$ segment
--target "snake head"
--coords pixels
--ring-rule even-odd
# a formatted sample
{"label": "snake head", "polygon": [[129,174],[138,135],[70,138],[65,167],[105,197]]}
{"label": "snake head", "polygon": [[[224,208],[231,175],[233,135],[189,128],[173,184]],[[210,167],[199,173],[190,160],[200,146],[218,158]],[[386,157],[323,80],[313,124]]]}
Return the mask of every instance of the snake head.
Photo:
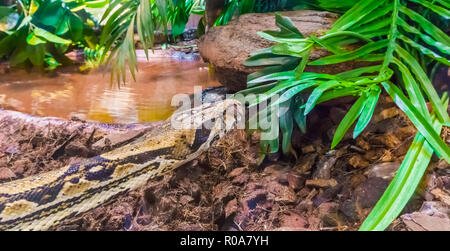
{"label": "snake head", "polygon": [[227,99],[214,103],[207,103],[189,110],[179,112],[175,112],[171,119],[171,125],[173,129],[184,130],[195,130],[195,139],[193,144],[193,148],[208,147],[215,141],[220,138],[228,132],[234,129],[245,129],[244,112],[244,107],[240,102],[234,99]]}

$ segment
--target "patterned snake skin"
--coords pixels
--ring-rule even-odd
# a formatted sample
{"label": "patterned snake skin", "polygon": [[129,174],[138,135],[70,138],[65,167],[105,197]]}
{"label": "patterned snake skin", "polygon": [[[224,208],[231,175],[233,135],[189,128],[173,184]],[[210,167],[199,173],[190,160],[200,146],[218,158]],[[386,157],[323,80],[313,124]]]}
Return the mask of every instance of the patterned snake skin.
{"label": "patterned snake skin", "polygon": [[[86,160],[77,164],[73,164],[57,170],[6,183],[0,185],[0,230],[45,230],[60,223],[65,220],[102,205],[121,194],[145,185],[147,181],[163,175],[168,172],[196,158],[239,122],[242,116],[242,108],[238,101],[230,99],[212,104],[206,104],[187,111],[176,113],[160,127],[150,132],[131,143],[107,153]],[[212,126],[205,128],[207,124]]]}

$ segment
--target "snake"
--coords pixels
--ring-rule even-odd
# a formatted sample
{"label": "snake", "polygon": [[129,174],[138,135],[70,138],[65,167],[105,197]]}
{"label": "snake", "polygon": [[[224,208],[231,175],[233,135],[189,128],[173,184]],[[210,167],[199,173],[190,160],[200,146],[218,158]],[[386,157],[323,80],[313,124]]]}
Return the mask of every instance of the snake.
{"label": "snake", "polygon": [[206,151],[217,141],[238,125],[242,118],[242,108],[239,101],[232,99],[228,99],[212,103],[207,103],[188,110],[176,112],[160,126],[150,131],[128,144],[97,156],[51,171],[0,184],[0,230],[40,231],[49,229],[60,224],[69,219],[110,202],[122,194],[137,189],[152,180],[156,179],[197,158]]}

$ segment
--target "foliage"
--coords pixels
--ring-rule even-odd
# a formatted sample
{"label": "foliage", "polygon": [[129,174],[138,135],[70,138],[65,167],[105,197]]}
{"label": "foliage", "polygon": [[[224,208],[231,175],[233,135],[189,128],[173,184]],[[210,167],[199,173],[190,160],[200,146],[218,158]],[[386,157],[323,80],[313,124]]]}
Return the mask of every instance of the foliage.
{"label": "foliage", "polygon": [[0,6],[0,59],[4,57],[8,58],[11,66],[33,66],[43,69],[51,70],[62,64],[72,62],[64,54],[76,47],[84,47],[95,48],[97,41],[97,37],[93,29],[95,23],[84,9],[87,6],[106,4],[106,1],[82,1],[68,0],[62,1],[58,0],[52,1],[40,0],[22,1],[18,0],[15,5],[7,6]]}
{"label": "foliage", "polygon": [[[102,20],[105,23],[100,40],[100,44],[104,51],[102,57],[101,62],[105,62],[112,67],[111,81],[116,80],[119,85],[121,81],[126,82],[126,68],[128,68],[134,80],[137,69],[137,61],[135,51],[135,46],[134,27],[136,27],[138,36],[148,58],[148,49],[153,49],[154,39],[154,31],[162,29],[165,35],[168,35],[168,25],[172,30],[172,37],[177,37],[183,33],[190,14],[204,15],[205,9],[205,0],[110,0],[109,5],[104,14]],[[226,0],[224,10],[217,20],[216,25],[226,24],[236,14],[241,14],[250,12],[267,11],[288,7],[292,1],[284,0],[269,1],[267,0]],[[204,23],[200,21],[199,28],[204,27]]]}
{"label": "foliage", "polygon": [[[397,217],[413,193],[434,153],[450,163],[450,147],[439,137],[443,125],[449,125],[450,120],[447,112],[448,102],[446,95],[439,97],[430,80],[430,73],[439,65],[450,65],[450,38],[440,27],[448,27],[449,5],[447,1],[413,0],[389,0],[331,1],[320,0],[308,2],[318,8],[346,11],[334,24],[331,30],[320,36],[316,35],[304,37],[288,18],[276,14],[276,23],[281,31],[264,31],[259,34],[264,38],[276,42],[274,46],[252,54],[245,64],[249,66],[265,66],[262,70],[250,75],[248,81],[248,89],[241,92],[266,94],[249,101],[249,107],[254,106],[278,94],[279,98],[271,101],[268,112],[277,112],[282,134],[282,151],[287,154],[290,150],[291,135],[294,122],[302,129],[306,128],[306,116],[317,104],[344,96],[355,96],[356,101],[345,116],[336,130],[331,147],[335,148],[356,121],[352,137],[357,137],[369,123],[382,90],[383,89],[391,96],[400,109],[404,111],[419,131],[395,178],[362,226],[360,230],[383,230]],[[330,66],[352,60],[368,62],[372,65],[334,75],[304,72],[306,66],[311,65]],[[261,150],[263,154],[278,152],[279,141],[277,136],[275,140],[261,142]],[[323,48],[329,51],[332,55],[312,61],[309,58],[311,51],[318,48]],[[277,105],[290,108],[286,113],[280,113],[275,109]],[[432,113],[427,109],[427,101],[432,105]],[[309,96],[304,102],[303,97],[308,92]]]}

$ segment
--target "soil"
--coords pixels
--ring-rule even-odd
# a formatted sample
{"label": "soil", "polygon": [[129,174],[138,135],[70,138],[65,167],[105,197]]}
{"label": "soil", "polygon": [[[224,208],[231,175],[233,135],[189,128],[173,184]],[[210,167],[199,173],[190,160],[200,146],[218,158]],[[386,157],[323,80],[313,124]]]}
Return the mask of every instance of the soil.
{"label": "soil", "polygon": [[[357,230],[389,183],[405,155],[416,131],[405,115],[397,108],[390,98],[384,96],[377,106],[376,113],[369,127],[354,141],[349,133],[334,151],[329,149],[334,131],[350,105],[319,106],[308,119],[308,135],[302,135],[296,130],[293,136],[293,145],[298,157],[284,156],[277,154],[267,157],[262,164],[258,164],[258,134],[237,130],[230,133],[200,157],[158,180],[149,181],[143,188],[122,195],[107,205],[94,209],[60,225],[51,230]],[[125,144],[141,133],[151,129],[158,124],[119,126],[110,126],[85,122],[33,117],[10,111],[0,111],[0,182],[5,182],[58,168]],[[448,228],[450,201],[450,166],[434,156],[420,187],[400,217],[390,226],[389,230],[432,230]],[[445,127],[441,136],[450,144],[450,129]]]}

